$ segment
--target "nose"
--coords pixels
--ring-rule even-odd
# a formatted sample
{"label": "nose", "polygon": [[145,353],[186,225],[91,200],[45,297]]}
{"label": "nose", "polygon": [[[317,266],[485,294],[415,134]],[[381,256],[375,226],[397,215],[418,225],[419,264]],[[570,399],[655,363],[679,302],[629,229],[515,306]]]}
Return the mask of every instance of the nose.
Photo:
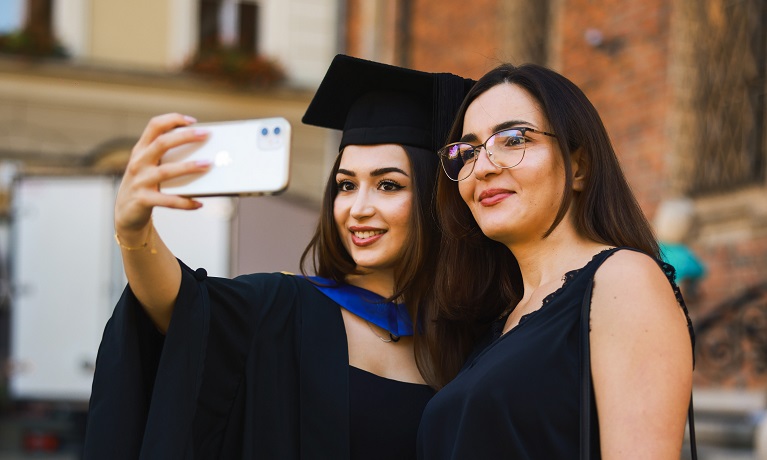
{"label": "nose", "polygon": [[[491,152],[490,154],[485,146],[482,146],[475,160],[474,165],[473,173],[477,179],[481,179],[487,176],[487,175],[496,173],[501,169],[493,163],[490,159]],[[482,153],[484,150],[484,156]]]}
{"label": "nose", "polygon": [[375,208],[372,203],[372,198],[369,192],[364,189],[360,189],[356,195],[350,211],[351,216],[357,220],[372,216],[375,212]]}

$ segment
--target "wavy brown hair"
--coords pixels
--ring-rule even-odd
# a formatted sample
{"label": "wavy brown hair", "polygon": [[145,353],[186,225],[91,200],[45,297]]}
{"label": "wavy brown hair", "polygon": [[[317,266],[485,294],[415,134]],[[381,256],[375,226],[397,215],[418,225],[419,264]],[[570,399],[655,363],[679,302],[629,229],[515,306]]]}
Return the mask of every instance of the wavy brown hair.
{"label": "wavy brown hair", "polygon": [[[566,179],[562,201],[555,219],[542,236],[547,237],[560,223],[571,207],[577,232],[586,238],[608,245],[633,247],[657,257],[659,252],[655,237],[625,178],[607,132],[597,111],[582,91],[565,77],[545,67],[530,64],[519,66],[503,64],[484,75],[468,93],[456,117],[447,142],[456,142],[462,136],[464,116],[468,107],[477,97],[496,85],[507,83],[519,86],[536,100],[556,137],[565,167]],[[524,291],[518,263],[508,248],[484,235],[459,193],[457,184],[440,173],[436,195],[438,220],[443,233],[433,295],[421,311],[425,345],[418,350],[420,361],[431,363],[427,380],[439,389],[455,376],[477,342],[479,335],[508,308],[517,304]],[[571,154],[579,152],[587,169],[582,192],[573,192],[572,185]]]}
{"label": "wavy brown hair", "polygon": [[[439,242],[439,232],[435,217],[433,199],[438,171],[437,155],[425,149],[402,145],[409,159],[412,171],[413,199],[408,228],[409,234],[408,243],[395,270],[394,292],[389,300],[403,298],[413,316],[418,317],[417,306],[421,304],[430,288],[435,275],[435,267]],[[334,280],[339,283],[345,283],[346,275],[359,274],[355,263],[342,244],[333,214],[334,202],[338,193],[338,186],[335,179],[343,154],[342,150],[337,157],[326,183],[318,225],[313,236],[301,257],[301,272],[306,275],[308,265],[316,275]],[[420,339],[416,338],[417,345]]]}

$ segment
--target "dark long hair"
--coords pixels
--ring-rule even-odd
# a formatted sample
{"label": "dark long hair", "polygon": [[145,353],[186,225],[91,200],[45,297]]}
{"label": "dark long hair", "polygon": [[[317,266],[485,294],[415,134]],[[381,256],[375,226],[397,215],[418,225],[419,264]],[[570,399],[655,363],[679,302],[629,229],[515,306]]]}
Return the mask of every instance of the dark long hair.
{"label": "dark long hair", "polygon": [[[395,290],[390,299],[403,298],[411,313],[417,317],[417,306],[421,303],[433,280],[439,240],[433,200],[438,170],[436,154],[424,149],[402,145],[409,159],[413,177],[413,200],[409,223],[409,234],[408,243],[395,270]],[[355,263],[343,245],[335,223],[333,209],[338,190],[335,178],[343,155],[343,150],[337,157],[326,183],[318,225],[312,238],[303,253],[301,259],[301,272],[306,275],[309,263],[313,272],[319,276],[331,279],[339,283],[344,283],[347,275],[358,274]]]}
{"label": "dark long hair", "polygon": [[[582,236],[607,245],[634,247],[657,257],[659,252],[655,237],[624,176],[606,130],[595,108],[579,88],[563,76],[545,67],[529,64],[518,67],[504,63],[483,76],[467,95],[458,113],[447,142],[455,142],[461,137],[466,109],[477,97],[496,85],[507,83],[517,85],[526,91],[537,101],[557,138],[565,169],[566,178],[561,205],[553,222],[544,234],[546,238],[561,222],[571,207],[576,230]],[[433,363],[433,374],[429,378],[438,389],[453,378],[474,346],[479,333],[508,309],[518,303],[523,292],[522,280],[518,264],[512,253],[503,245],[485,236],[460,196],[457,184],[440,173],[437,189],[437,213],[443,234],[433,295],[423,310],[426,344],[421,351],[429,354],[424,359]],[[571,155],[579,150],[587,171],[583,191],[572,191]]]}

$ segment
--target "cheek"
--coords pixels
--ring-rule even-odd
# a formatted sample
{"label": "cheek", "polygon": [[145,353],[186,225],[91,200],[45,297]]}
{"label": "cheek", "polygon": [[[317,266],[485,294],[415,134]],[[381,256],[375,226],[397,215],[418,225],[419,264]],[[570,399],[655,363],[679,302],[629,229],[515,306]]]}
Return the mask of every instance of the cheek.
{"label": "cheek", "polygon": [[473,201],[474,185],[474,181],[471,177],[459,182],[458,183],[458,192],[462,200],[467,204],[471,203]]}
{"label": "cheek", "polygon": [[396,226],[401,229],[400,235],[404,238],[409,238],[410,226],[410,222],[412,211],[412,204],[411,197],[405,197],[396,204],[393,203],[393,207],[390,209],[389,216],[389,223]]}
{"label": "cheek", "polygon": [[545,178],[541,178],[548,181],[552,204],[559,208],[563,196],[566,180],[566,173],[564,168],[560,163],[551,169],[551,173]]}
{"label": "cheek", "polygon": [[348,214],[348,207],[344,204],[343,200],[337,197],[334,202],[333,209],[333,215],[335,223],[339,228],[339,232],[345,225],[346,217]]}
{"label": "cheek", "polygon": [[411,217],[412,209],[412,204],[411,197],[407,199],[402,201],[397,211],[397,221],[402,225],[408,225]]}

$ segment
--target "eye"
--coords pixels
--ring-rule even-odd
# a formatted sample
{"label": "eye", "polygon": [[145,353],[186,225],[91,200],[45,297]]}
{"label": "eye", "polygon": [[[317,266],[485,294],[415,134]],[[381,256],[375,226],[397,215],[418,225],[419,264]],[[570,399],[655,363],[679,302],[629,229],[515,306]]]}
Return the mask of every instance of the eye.
{"label": "eye", "polygon": [[380,182],[379,181],[378,188],[383,191],[395,191],[400,190],[404,188],[404,186],[391,179],[387,179]]}
{"label": "eye", "polygon": [[524,144],[525,141],[523,137],[519,136],[512,136],[507,138],[506,138],[504,142],[504,146],[509,147],[520,146],[518,145]]}
{"label": "eye", "polygon": [[348,180],[341,180],[337,182],[337,188],[339,192],[351,191],[355,189],[356,187],[354,183]]}
{"label": "eye", "polygon": [[526,140],[524,136],[524,131],[517,129],[510,129],[508,130],[499,132],[492,136],[488,142],[493,147],[497,149],[510,150],[521,148],[525,145]]}
{"label": "eye", "polygon": [[464,163],[468,163],[474,161],[477,155],[478,149],[474,147],[469,145],[464,145],[466,146],[461,146],[460,156]]}

